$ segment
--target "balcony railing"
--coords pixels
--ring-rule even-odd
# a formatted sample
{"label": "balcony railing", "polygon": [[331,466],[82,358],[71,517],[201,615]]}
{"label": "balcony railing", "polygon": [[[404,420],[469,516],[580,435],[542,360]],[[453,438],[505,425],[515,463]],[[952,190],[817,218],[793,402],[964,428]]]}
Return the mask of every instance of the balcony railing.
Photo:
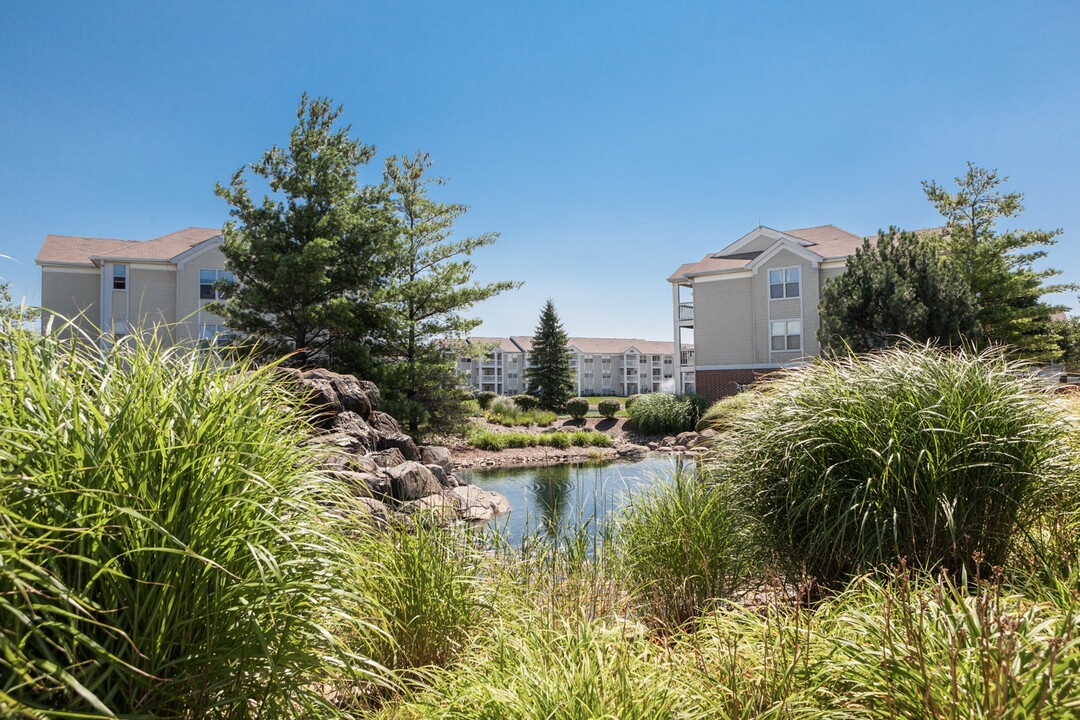
{"label": "balcony railing", "polygon": [[680,303],[679,308],[679,321],[692,321],[694,318],[694,312],[693,303]]}

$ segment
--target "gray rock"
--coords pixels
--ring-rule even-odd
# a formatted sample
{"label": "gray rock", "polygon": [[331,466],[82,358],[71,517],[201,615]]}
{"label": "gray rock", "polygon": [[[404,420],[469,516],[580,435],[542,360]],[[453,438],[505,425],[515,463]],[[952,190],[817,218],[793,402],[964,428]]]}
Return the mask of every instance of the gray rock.
{"label": "gray rock", "polygon": [[468,522],[475,523],[489,522],[492,518],[508,513],[510,509],[509,503],[505,497],[498,493],[483,490],[477,486],[465,485],[453,488],[449,491],[457,498],[459,513],[462,518]]}
{"label": "gray rock", "polygon": [[407,461],[398,448],[391,448],[369,454],[368,458],[375,463],[377,467],[386,468],[392,467],[400,465]]}
{"label": "gray rock", "polygon": [[457,519],[458,513],[458,505],[455,498],[449,498],[440,493],[423,497],[419,499],[406,502],[402,507],[403,512],[413,517],[413,519],[421,522],[432,521],[443,526]]}
{"label": "gray rock", "polygon": [[673,436],[665,436],[660,442],[660,446],[665,447],[670,447],[676,444],[676,438]]}
{"label": "gray rock", "polygon": [[372,498],[366,497],[360,497],[356,499],[356,508],[370,519],[379,527],[385,527],[388,525],[391,515],[389,508],[381,502]]}
{"label": "gray rock", "polygon": [[674,445],[687,447],[692,445],[698,439],[698,433],[691,431],[687,431],[677,435]]}
{"label": "gray rock", "polygon": [[381,435],[389,435],[402,432],[398,421],[387,413],[376,411],[367,419],[370,425]]}
{"label": "gray rock", "polygon": [[377,437],[376,444],[379,450],[384,450],[395,448],[399,450],[406,461],[416,461],[420,460],[421,456],[420,452],[411,437],[401,432],[387,434],[381,434]]}
{"label": "gray rock", "polygon": [[334,471],[334,477],[345,482],[356,497],[385,498],[390,494],[391,486],[389,478],[379,474],[346,470]]}
{"label": "gray rock", "polygon": [[377,442],[378,436],[374,429],[358,414],[352,411],[344,411],[335,417],[331,424],[331,432],[339,434],[346,434],[356,439],[358,444],[367,451],[375,449]]}
{"label": "gray rock", "polygon": [[371,456],[365,456],[356,455],[348,457],[347,469],[359,472],[371,473],[373,474],[377,472],[379,467]]}
{"label": "gray rock", "polygon": [[390,482],[390,495],[400,501],[409,501],[440,493],[442,489],[441,485],[429,469],[416,462],[409,461],[394,467],[388,468],[384,471]]}
{"label": "gray rock", "polygon": [[420,451],[421,456],[420,459],[423,464],[428,465],[436,464],[442,467],[446,473],[452,472],[452,457],[449,449],[442,446],[421,446]]}
{"label": "gray rock", "polygon": [[433,464],[426,464],[425,462],[424,466],[429,469],[436,478],[442,487],[449,487],[447,473],[441,465]]}
{"label": "gray rock", "polygon": [[310,403],[330,414],[336,414],[342,412],[354,412],[366,420],[378,405],[379,399],[378,388],[368,381],[361,381],[351,375],[340,374],[321,368],[315,368],[301,373],[301,386],[311,391]]}
{"label": "gray rock", "polygon": [[617,448],[617,455],[621,458],[637,458],[644,457],[649,452],[649,448],[645,446],[633,444],[627,444]]}

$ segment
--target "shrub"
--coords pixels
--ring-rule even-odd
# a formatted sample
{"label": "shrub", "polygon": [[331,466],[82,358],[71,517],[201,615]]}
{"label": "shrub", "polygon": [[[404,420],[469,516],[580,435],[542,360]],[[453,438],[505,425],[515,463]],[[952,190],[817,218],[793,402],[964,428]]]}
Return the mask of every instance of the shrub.
{"label": "shrub", "polygon": [[322,682],[350,684],[370,675],[372,667],[355,651],[371,638],[368,603],[356,576],[367,561],[349,530],[328,507],[349,507],[351,493],[339,481],[310,473],[314,451],[299,444],[310,431],[272,367],[257,368],[240,357],[226,367],[206,353],[156,350],[130,337],[108,353],[9,327],[0,329],[0,420],[5,438],[0,465],[0,605],[0,715],[49,718],[57,708],[74,717],[247,717],[256,707],[272,708],[277,718],[333,717],[342,715],[329,698],[340,689],[318,688]]}
{"label": "shrub", "polygon": [[698,432],[707,429],[712,429],[718,432],[725,432],[731,429],[738,418],[742,416],[758,397],[754,390],[747,390],[721,399],[714,403],[702,414],[695,427]]}
{"label": "shrub", "polygon": [[529,411],[537,407],[539,403],[539,399],[532,395],[523,393],[513,396],[513,399],[516,405],[523,411]]}
{"label": "shrub", "polygon": [[642,612],[656,626],[672,629],[697,616],[733,591],[754,569],[750,560],[745,518],[740,516],[736,494],[728,483],[713,482],[702,468],[692,470],[682,466],[677,469],[671,483],[665,483],[632,498],[619,518],[617,534],[621,557],[626,567]]}
{"label": "shrub", "polygon": [[593,430],[580,430],[570,433],[571,444],[578,447],[609,447],[613,444],[611,438],[606,434],[602,432]]}
{"label": "shrub", "polygon": [[565,449],[572,445],[582,447],[609,447],[612,443],[611,438],[602,432],[594,431],[578,431],[573,433],[559,432],[550,432],[538,434],[519,432],[503,432],[475,431],[468,440],[472,446],[482,450],[499,451],[508,448],[543,446]]}
{"label": "shrub", "polygon": [[692,395],[675,396],[669,393],[658,392],[638,396],[633,405],[628,405],[628,414],[635,427],[641,432],[649,434],[677,433],[693,429],[706,402],[700,396]]}
{"label": "shrub", "polygon": [[571,415],[574,419],[582,419],[587,415],[590,406],[589,401],[585,398],[579,397],[575,397],[566,401],[565,406],[566,412]]}
{"label": "shrub", "polygon": [[599,401],[597,408],[600,415],[609,419],[614,418],[621,408],[619,401],[614,399],[606,399]]}
{"label": "shrub", "polygon": [[535,409],[526,414],[533,424],[544,427],[549,426],[557,419],[557,413],[545,410]]}
{"label": "shrub", "polygon": [[741,477],[763,530],[763,541],[792,570],[801,568],[824,583],[835,583],[860,570],[905,558],[913,567],[972,570],[972,556],[977,551],[991,565],[1002,563],[1024,511],[1034,511],[1053,485],[1064,426],[1020,368],[995,354],[972,355],[911,346],[785,371],[766,383],[761,398],[733,430],[729,461]]}
{"label": "shrub", "polygon": [[571,439],[570,434],[563,432],[546,433],[542,438],[539,439],[538,444],[553,447],[559,449],[564,449],[570,447],[571,443]]}
{"label": "shrub", "polygon": [[643,396],[640,394],[631,394],[625,399],[624,406],[627,411],[629,411],[633,403]]}
{"label": "shrub", "polygon": [[492,399],[488,405],[487,410],[488,414],[503,415],[513,417],[520,415],[521,410],[516,404],[514,400],[508,397],[500,396]]}
{"label": "shrub", "polygon": [[481,410],[487,410],[491,404],[498,396],[498,394],[492,391],[481,391],[476,394],[476,400]]}

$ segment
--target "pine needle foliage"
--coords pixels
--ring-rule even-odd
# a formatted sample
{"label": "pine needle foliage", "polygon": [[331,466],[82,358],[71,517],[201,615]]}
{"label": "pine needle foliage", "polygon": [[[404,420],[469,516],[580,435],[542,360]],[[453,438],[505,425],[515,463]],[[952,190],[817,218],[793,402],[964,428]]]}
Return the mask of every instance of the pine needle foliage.
{"label": "pine needle foliage", "polygon": [[543,307],[532,341],[532,348],[529,354],[530,365],[525,370],[529,394],[537,397],[541,408],[556,412],[561,412],[566,401],[571,397],[574,387],[567,346],[568,336],[558,315],[553,301],[548,298]]}
{"label": "pine needle foliage", "polygon": [[880,232],[874,244],[868,238],[848,261],[844,274],[827,282],[822,291],[819,307],[821,322],[817,335],[824,354],[866,351],[889,346],[903,337],[950,346],[975,341],[979,330],[974,299],[966,281],[956,263],[942,258],[935,244],[913,233],[891,228]]}

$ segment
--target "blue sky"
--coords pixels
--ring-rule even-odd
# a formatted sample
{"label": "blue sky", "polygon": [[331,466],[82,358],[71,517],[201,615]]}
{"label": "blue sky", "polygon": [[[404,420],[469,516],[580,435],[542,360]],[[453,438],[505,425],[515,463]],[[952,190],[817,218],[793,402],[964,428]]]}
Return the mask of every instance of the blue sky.
{"label": "blue sky", "polygon": [[[1027,210],[1014,226],[1065,230],[1048,263],[1065,271],[1064,280],[1080,283],[1080,51],[1080,2],[740,2],[339,2],[38,3],[3,0],[0,9],[0,253],[0,276],[31,304],[40,300],[40,273],[32,261],[46,233],[145,239],[190,226],[220,226],[228,212],[212,188],[270,146],[286,142],[301,92],[332,97],[342,105],[355,137],[377,146],[381,158],[366,170],[374,182],[385,155],[427,150],[448,182],[438,197],[472,206],[459,228],[462,233],[501,232],[501,240],[475,255],[479,280],[525,280],[525,287],[478,306],[482,335],[530,334],[544,299],[552,297],[571,335],[671,337],[669,275],[678,265],[720,248],[760,224],[783,229],[830,223],[866,235],[892,223],[910,229],[940,224],[919,186],[922,180],[952,181],[969,160],[1012,177],[1007,188],[1025,193]],[[1054,299],[1076,309],[1075,292]]]}

